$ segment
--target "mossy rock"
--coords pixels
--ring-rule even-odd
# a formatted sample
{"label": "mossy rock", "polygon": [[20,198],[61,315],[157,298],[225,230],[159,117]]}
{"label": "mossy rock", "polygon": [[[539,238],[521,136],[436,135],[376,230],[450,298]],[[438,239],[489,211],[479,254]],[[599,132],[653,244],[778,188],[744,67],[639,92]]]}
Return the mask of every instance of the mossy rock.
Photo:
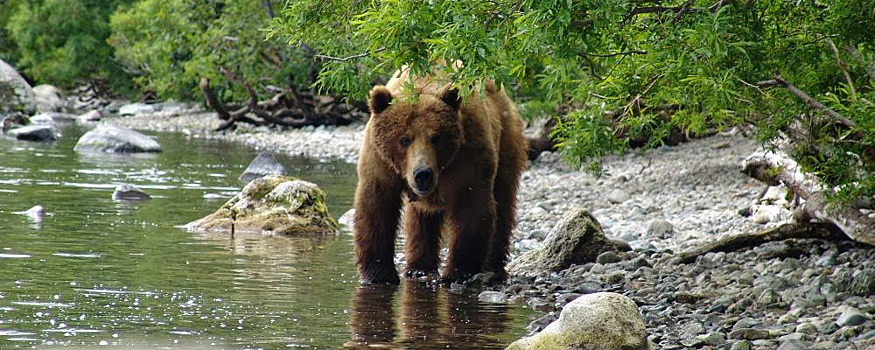
{"label": "mossy rock", "polygon": [[240,193],[226,203],[214,213],[185,225],[187,229],[195,231],[226,231],[230,233],[233,225],[235,231],[276,235],[325,234],[335,234],[339,233],[337,223],[328,212],[325,193],[316,185],[310,182],[295,179],[291,177],[278,175],[268,175],[248,183]]}
{"label": "mossy rock", "polygon": [[563,270],[573,265],[594,262],[600,254],[610,250],[615,252],[631,250],[625,242],[611,240],[605,236],[600,224],[594,216],[585,210],[576,208],[563,217],[537,248],[527,252],[510,262],[508,266],[508,272],[513,275],[522,276],[540,276]]}
{"label": "mossy rock", "polygon": [[651,347],[647,339],[645,323],[634,302],[627,297],[616,293],[602,292],[582,296],[565,306],[557,319],[540,332],[532,336],[523,338],[509,345],[507,350],[650,350]]}

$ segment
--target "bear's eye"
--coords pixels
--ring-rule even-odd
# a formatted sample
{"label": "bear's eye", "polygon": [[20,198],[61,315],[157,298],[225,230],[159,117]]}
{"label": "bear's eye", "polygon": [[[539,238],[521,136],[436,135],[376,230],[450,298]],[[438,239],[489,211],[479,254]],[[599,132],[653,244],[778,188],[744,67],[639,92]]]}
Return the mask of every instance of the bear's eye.
{"label": "bear's eye", "polygon": [[402,137],[400,140],[400,145],[403,147],[408,147],[411,143],[411,139],[408,137]]}
{"label": "bear's eye", "polygon": [[436,144],[440,142],[441,138],[440,134],[436,134],[431,137],[431,143]]}

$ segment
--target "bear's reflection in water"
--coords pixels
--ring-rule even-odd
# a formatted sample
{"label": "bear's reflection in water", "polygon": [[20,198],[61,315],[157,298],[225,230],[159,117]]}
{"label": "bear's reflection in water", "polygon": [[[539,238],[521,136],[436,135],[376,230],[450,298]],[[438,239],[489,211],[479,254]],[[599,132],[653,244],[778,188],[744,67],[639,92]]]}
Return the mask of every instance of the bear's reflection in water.
{"label": "bear's reflection in water", "polygon": [[462,349],[495,349],[504,347],[499,337],[503,334],[510,319],[507,306],[500,304],[483,304],[478,301],[475,292],[456,292],[445,288],[415,282],[405,281],[400,288],[400,305],[396,308],[394,303],[399,287],[391,285],[363,285],[359,286],[352,300],[350,322],[353,339],[345,344],[346,349],[371,349],[376,348],[399,349],[434,349],[439,348]]}

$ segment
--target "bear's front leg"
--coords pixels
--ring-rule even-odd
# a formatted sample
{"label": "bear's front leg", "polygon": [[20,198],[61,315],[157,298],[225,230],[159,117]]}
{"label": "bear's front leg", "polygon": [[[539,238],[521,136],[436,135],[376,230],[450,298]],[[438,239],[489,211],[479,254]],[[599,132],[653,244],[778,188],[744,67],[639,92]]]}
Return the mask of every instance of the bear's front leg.
{"label": "bear's front leg", "polygon": [[397,228],[401,206],[401,191],[399,186],[377,178],[370,178],[361,174],[355,197],[354,234],[356,261],[360,274],[360,283],[387,283],[396,284],[400,282],[394,263],[394,248]]}
{"label": "bear's front leg", "polygon": [[446,282],[461,282],[482,271],[489,249],[488,245],[495,230],[496,206],[491,193],[491,186],[469,187],[469,189],[461,193],[450,213],[448,220],[448,225],[451,231],[449,246],[449,254],[446,269],[442,278]]}
{"label": "bear's front leg", "polygon": [[406,263],[405,276],[414,279],[426,276],[437,275],[439,262],[440,236],[440,231],[444,216],[439,212],[431,212],[421,209],[412,203],[407,206],[404,216],[404,229],[406,241],[405,245],[406,253]]}

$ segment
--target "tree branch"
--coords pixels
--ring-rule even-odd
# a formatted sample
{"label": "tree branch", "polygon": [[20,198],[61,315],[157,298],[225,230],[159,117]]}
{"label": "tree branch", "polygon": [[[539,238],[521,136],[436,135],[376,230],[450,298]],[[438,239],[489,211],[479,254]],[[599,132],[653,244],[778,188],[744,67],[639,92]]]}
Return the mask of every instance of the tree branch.
{"label": "tree branch", "polygon": [[221,120],[230,120],[231,116],[222,104],[220,103],[212,90],[209,85],[209,81],[206,77],[202,77],[199,84],[199,88],[204,96],[208,106],[217,112],[218,115]]}
{"label": "tree branch", "polygon": [[380,48],[371,52],[367,52],[340,58],[332,56],[317,54],[313,57],[324,61],[327,60],[343,62],[368,56],[374,53],[385,51],[385,48]]}
{"label": "tree branch", "polygon": [[858,101],[857,96],[856,90],[851,77],[847,70],[846,64],[842,61],[838,49],[835,45],[832,40],[828,38],[827,42],[830,49],[834,54],[836,61],[845,78],[846,82],[848,83],[851,94],[852,101],[856,103]]}
{"label": "tree branch", "polygon": [[779,85],[785,88],[791,93],[808,104],[812,108],[820,110],[841,124],[847,127],[852,128],[856,127],[856,124],[852,121],[842,116],[838,113],[827,107],[807,94],[785,80],[783,78],[780,74],[776,73],[775,78]]}
{"label": "tree branch", "polygon": [[721,8],[730,4],[734,2],[734,0],[721,0],[716,3],[712,5],[708,8],[710,11],[715,12]]}
{"label": "tree branch", "polygon": [[688,2],[684,4],[682,9],[676,13],[675,17],[672,19],[672,23],[677,23],[684,15],[689,9],[691,5],[696,1],[694,0],[689,0]]}
{"label": "tree branch", "polygon": [[826,197],[829,190],[813,175],[803,172],[800,165],[781,149],[782,145],[786,147],[786,143],[779,143],[778,148],[774,150],[761,149],[748,156],[742,163],[742,172],[771,186],[782,184],[800,198],[805,199],[805,203],[796,210],[800,213],[793,215],[805,219],[800,221],[816,220],[834,225],[850,238],[855,241],[875,246],[875,221],[852,206],[846,206],[834,205],[827,202]]}
{"label": "tree branch", "polygon": [[846,240],[849,238],[834,226],[826,223],[789,223],[773,228],[755,233],[745,233],[726,237],[711,243],[680,253],[680,258],[682,263],[689,263],[695,261],[697,257],[712,252],[730,252],[757,246],[768,242],[792,239],[813,238],[831,240]]}
{"label": "tree branch", "polygon": [[590,56],[604,58],[613,57],[621,55],[626,56],[634,54],[646,54],[649,52],[642,50],[630,50],[626,51],[604,54],[599,54],[582,52],[578,53],[579,56],[583,56],[585,57]]}

